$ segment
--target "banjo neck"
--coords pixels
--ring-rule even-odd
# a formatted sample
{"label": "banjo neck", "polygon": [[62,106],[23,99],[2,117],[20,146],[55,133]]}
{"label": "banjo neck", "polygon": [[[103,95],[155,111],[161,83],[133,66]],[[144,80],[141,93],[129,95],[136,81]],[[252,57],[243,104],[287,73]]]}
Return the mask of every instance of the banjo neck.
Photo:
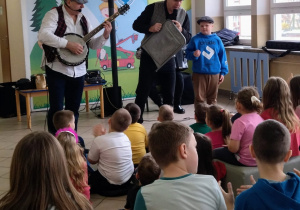
{"label": "banjo neck", "polygon": [[[85,41],[83,42],[87,42],[96,34],[102,29],[104,28],[104,22],[97,27],[87,34],[82,38]],[[106,20],[104,21],[108,21],[110,22],[115,21],[113,20],[121,14],[118,12],[117,12],[115,13]]]}

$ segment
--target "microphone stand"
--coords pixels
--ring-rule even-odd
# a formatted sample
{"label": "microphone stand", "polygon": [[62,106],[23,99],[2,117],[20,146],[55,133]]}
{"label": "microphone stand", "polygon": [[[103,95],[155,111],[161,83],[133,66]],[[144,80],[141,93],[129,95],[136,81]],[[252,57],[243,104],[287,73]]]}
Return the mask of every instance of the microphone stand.
{"label": "microphone stand", "polygon": [[[115,25],[115,21],[113,21],[111,22],[112,26],[112,29],[110,34],[111,54],[112,74],[113,90],[113,94],[111,98],[110,97],[113,107],[114,105],[114,111],[117,109],[122,107],[122,102],[121,91],[118,91],[118,72],[117,61],[116,42],[116,36]],[[114,13],[114,0],[108,0],[109,12],[109,16],[112,16]]]}

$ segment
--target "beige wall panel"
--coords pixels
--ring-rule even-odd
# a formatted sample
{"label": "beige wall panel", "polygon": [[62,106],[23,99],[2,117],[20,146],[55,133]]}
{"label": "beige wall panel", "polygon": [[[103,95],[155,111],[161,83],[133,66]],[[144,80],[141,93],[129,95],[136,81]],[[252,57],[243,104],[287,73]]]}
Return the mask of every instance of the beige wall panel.
{"label": "beige wall panel", "polygon": [[11,63],[11,73],[12,81],[15,81],[21,78],[26,76],[25,63],[24,45],[23,34],[22,20],[21,5],[21,1],[19,0],[8,0],[10,1],[6,1],[7,5],[8,30],[9,36],[10,55]]}

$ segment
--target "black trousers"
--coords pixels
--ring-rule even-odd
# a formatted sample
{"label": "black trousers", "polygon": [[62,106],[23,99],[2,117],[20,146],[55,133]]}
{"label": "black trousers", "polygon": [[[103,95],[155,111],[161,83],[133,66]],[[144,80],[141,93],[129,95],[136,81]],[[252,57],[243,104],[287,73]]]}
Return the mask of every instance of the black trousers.
{"label": "black trousers", "polygon": [[174,95],[176,78],[175,63],[175,58],[171,58],[165,65],[156,72],[156,66],[151,57],[144,50],[142,53],[139,71],[139,79],[136,91],[136,96],[135,103],[140,107],[141,111],[141,117],[142,117],[147,99],[155,81],[159,82],[161,86],[161,91],[163,98],[163,103],[166,104],[173,105],[174,101]]}
{"label": "black trousers", "polygon": [[54,135],[56,132],[52,119],[54,114],[58,111],[62,110],[65,102],[65,109],[73,111],[75,119],[75,130],[77,130],[77,126],[79,115],[79,109],[82,97],[85,76],[75,78],[67,76],[58,72],[54,71],[46,65],[46,70],[47,82],[49,93],[49,102],[50,106],[47,117],[48,131]]}

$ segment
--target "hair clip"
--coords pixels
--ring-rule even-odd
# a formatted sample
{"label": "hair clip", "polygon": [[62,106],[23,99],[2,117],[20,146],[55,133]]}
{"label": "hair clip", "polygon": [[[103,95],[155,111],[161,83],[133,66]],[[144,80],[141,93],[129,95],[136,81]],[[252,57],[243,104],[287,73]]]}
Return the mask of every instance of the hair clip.
{"label": "hair clip", "polygon": [[251,96],[251,102],[254,103],[256,101],[260,103],[260,100],[255,96]]}

